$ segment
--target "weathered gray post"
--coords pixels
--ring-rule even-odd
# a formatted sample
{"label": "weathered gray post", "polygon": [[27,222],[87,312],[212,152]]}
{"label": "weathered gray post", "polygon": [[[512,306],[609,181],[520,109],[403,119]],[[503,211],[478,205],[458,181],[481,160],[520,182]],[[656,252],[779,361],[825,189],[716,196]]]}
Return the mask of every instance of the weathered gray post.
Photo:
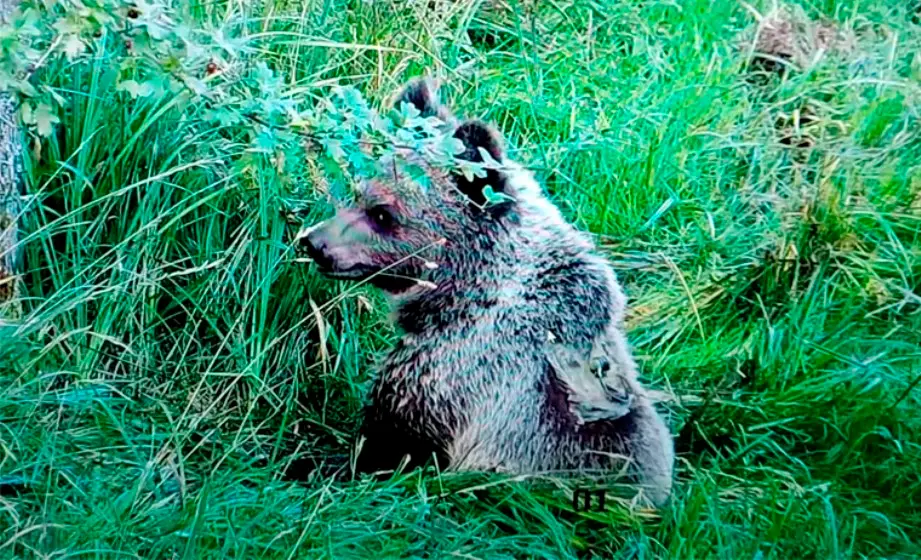
{"label": "weathered gray post", "polygon": [[[0,319],[17,319],[21,312],[21,305],[19,301],[19,253],[17,249],[18,231],[17,222],[21,206],[22,156],[23,143],[20,129],[17,123],[15,99],[7,93],[0,93]],[[0,0],[0,21],[5,21],[12,13],[19,0]]]}

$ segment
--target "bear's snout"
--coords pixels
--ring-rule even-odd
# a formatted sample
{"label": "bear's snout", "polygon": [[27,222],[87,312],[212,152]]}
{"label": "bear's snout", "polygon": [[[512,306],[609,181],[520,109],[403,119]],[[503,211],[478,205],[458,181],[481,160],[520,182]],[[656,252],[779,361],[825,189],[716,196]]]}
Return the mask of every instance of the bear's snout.
{"label": "bear's snout", "polygon": [[332,268],[334,260],[330,254],[326,237],[322,232],[323,221],[299,232],[295,240],[298,250],[306,253],[321,269],[328,270]]}
{"label": "bear's snout", "polygon": [[332,268],[334,263],[332,258],[329,253],[327,244],[323,237],[318,230],[314,230],[299,240],[301,247],[314,262],[322,269],[328,270]]}

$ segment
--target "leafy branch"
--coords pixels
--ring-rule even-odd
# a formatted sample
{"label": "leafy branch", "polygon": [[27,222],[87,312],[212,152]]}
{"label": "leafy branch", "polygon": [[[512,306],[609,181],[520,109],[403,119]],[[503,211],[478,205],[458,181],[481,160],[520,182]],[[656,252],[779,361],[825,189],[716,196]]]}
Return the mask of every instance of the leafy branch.
{"label": "leafy branch", "polygon": [[[304,150],[318,151],[333,160],[347,176],[365,176],[380,172],[379,163],[394,152],[408,150],[422,156],[430,165],[456,170],[470,178],[485,175],[487,168],[499,165],[489,158],[483,163],[460,161],[455,157],[465,149],[437,117],[422,117],[414,107],[405,104],[383,117],[369,107],[367,100],[353,87],[339,87],[319,101],[291,95],[282,79],[264,61],[248,56],[256,51],[258,36],[245,36],[246,25],[230,16],[223,26],[192,25],[169,0],[61,0],[53,2],[26,0],[0,33],[0,90],[10,91],[19,98],[21,123],[41,138],[50,137],[69,103],[57,90],[42,83],[43,71],[59,63],[107,65],[116,75],[114,90],[131,98],[170,97],[178,109],[203,108],[203,124],[216,130],[240,129],[250,138],[249,153],[283,153],[286,161],[297,161]],[[428,176],[418,169],[413,177],[424,185]]]}

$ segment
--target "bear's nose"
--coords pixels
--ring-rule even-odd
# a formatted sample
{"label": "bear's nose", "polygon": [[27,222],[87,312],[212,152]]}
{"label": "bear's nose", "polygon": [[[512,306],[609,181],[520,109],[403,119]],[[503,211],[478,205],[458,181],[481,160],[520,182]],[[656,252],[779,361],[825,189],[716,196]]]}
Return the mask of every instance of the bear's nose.
{"label": "bear's nose", "polygon": [[300,238],[299,242],[302,248],[306,251],[308,255],[320,268],[327,269],[332,268],[333,260],[329,255],[327,245],[317,231],[313,231],[307,235]]}

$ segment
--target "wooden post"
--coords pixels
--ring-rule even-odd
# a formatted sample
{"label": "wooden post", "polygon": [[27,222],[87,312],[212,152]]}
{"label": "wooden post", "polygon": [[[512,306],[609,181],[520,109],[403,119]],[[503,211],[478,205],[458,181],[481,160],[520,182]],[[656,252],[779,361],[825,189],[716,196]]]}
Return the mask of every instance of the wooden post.
{"label": "wooden post", "polygon": [[[7,93],[0,93],[0,322],[3,318],[17,320],[21,313],[21,304],[19,300],[19,275],[18,226],[17,222],[21,207],[22,158],[23,142],[21,131],[17,123],[15,99]],[[18,0],[0,0],[0,21],[6,21],[16,7]]]}

